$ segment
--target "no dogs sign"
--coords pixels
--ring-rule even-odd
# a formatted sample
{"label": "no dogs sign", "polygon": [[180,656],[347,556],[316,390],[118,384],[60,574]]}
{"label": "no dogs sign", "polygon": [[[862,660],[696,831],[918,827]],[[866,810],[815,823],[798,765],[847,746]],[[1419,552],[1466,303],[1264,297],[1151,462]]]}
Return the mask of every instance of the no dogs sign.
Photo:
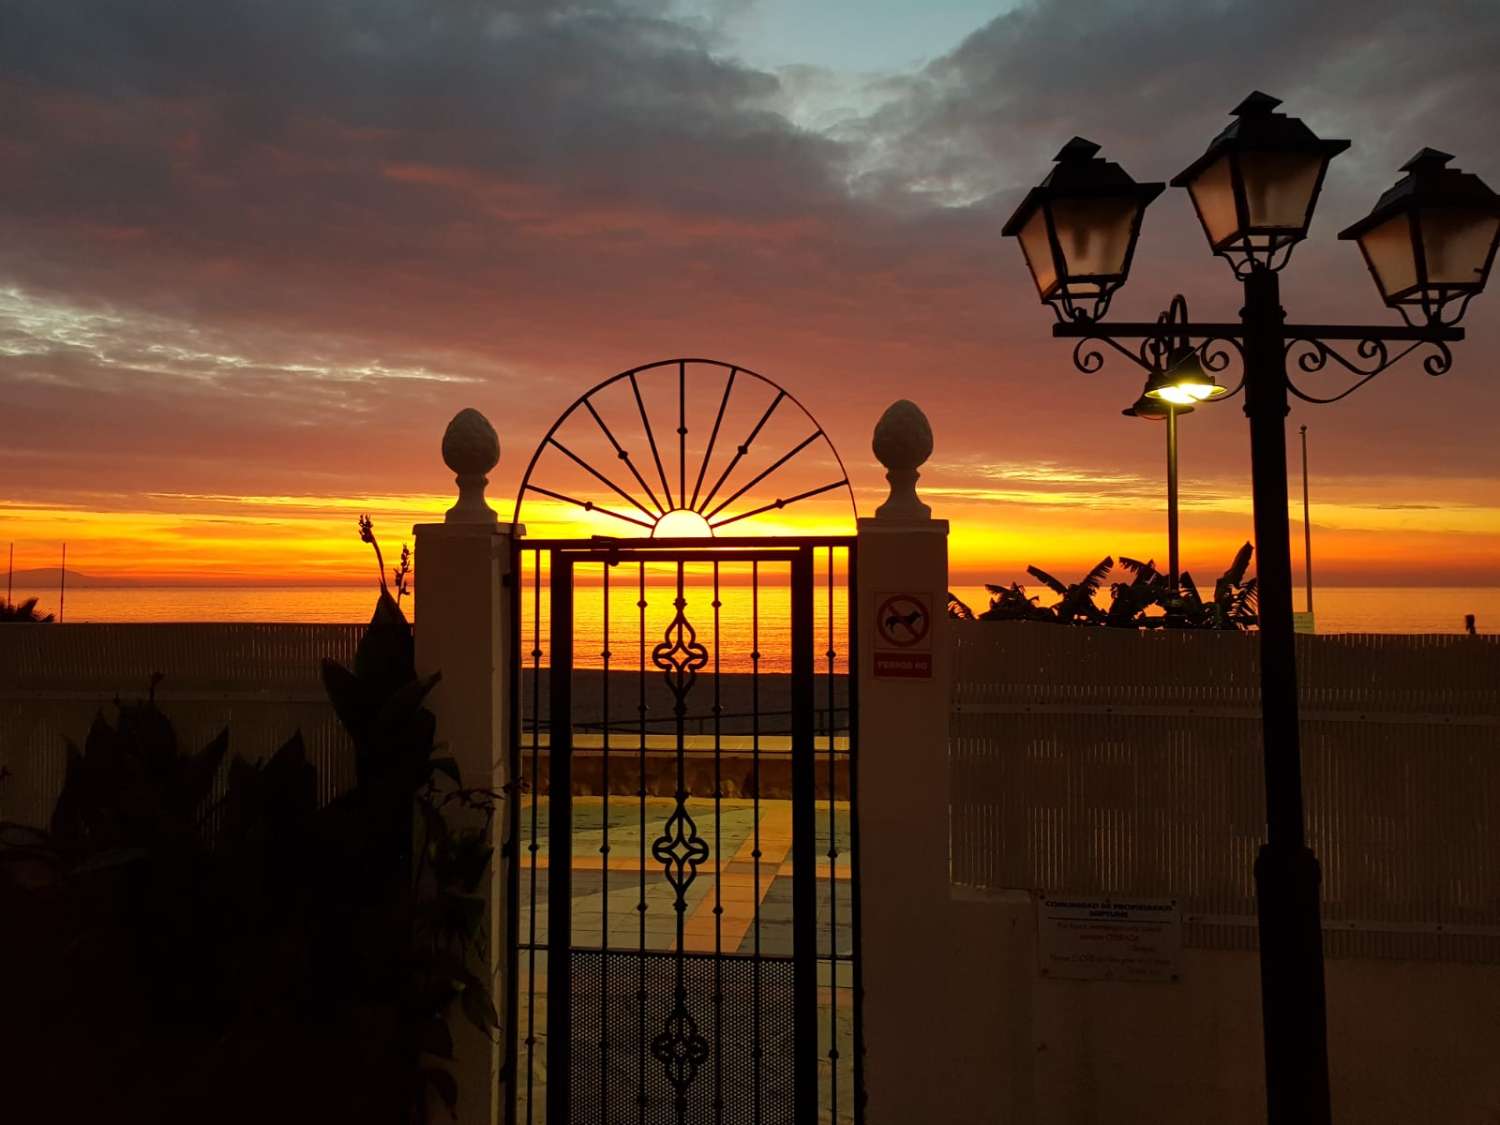
{"label": "no dogs sign", "polygon": [[930,678],[932,674],[932,657],[931,648],[933,597],[926,593],[888,592],[877,593],[874,599],[875,609],[873,659],[873,672],[876,677],[902,678]]}

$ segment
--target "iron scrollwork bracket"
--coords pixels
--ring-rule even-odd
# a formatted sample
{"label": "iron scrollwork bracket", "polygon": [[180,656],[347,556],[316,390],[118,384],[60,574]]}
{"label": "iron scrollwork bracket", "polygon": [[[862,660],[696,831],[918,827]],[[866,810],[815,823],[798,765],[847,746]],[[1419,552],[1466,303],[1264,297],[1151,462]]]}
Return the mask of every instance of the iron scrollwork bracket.
{"label": "iron scrollwork bracket", "polygon": [[[1416,326],[1285,325],[1283,377],[1291,394],[1310,403],[1324,404],[1339,401],[1420,348],[1432,349],[1421,362],[1430,377],[1448,373],[1452,364],[1451,343],[1463,339],[1463,330],[1446,323]],[[1166,370],[1164,364],[1195,353],[1207,372],[1223,372],[1236,357],[1244,370],[1245,326],[1232,323],[1189,324],[1185,303],[1179,295],[1155,323],[1121,323],[1107,326],[1093,320],[1054,325],[1054,337],[1076,339],[1072,359],[1077,370],[1089,375],[1102,369],[1105,355],[1099,345],[1107,345],[1149,372]],[[1330,361],[1356,376],[1356,382],[1339,393],[1325,398],[1306,393],[1291,377],[1292,360],[1300,373],[1316,374],[1326,369]],[[1353,344],[1352,356],[1339,349],[1338,341]],[[1120,341],[1141,341],[1133,350]],[[1230,395],[1243,388],[1243,375]]]}
{"label": "iron scrollwork bracket", "polygon": [[[1373,328],[1353,341],[1353,356],[1344,353],[1328,337],[1293,328],[1288,331],[1286,347],[1287,387],[1292,394],[1309,403],[1328,404],[1345,398],[1419,348],[1433,349],[1422,360],[1422,366],[1428,375],[1435,377],[1445,374],[1451,369],[1452,359],[1448,332],[1435,332],[1413,338],[1403,332],[1392,333]],[[1297,369],[1306,374],[1316,374],[1326,370],[1330,360],[1355,376],[1357,380],[1338,394],[1325,397],[1311,395],[1299,388],[1290,374],[1294,357]],[[1393,353],[1388,342],[1396,342],[1406,345]]]}
{"label": "iron scrollwork bracket", "polygon": [[[1242,359],[1242,344],[1236,336],[1220,331],[1201,337],[1192,324],[1155,336],[1145,336],[1135,350],[1124,346],[1100,325],[1096,333],[1079,339],[1073,350],[1073,362],[1076,369],[1085,374],[1094,374],[1103,368],[1105,357],[1096,345],[1101,344],[1109,346],[1146,372],[1150,373],[1167,369],[1164,357],[1158,357],[1158,350],[1166,341],[1187,341],[1186,349],[1196,355],[1205,370],[1216,374],[1225,371],[1236,358]],[[1183,358],[1180,351],[1175,358]]]}
{"label": "iron scrollwork bracket", "polygon": [[[1113,349],[1132,363],[1148,372],[1154,370],[1151,347],[1156,341],[1149,338],[1143,339],[1135,349],[1127,348],[1111,336],[1101,331],[1079,339],[1073,350],[1073,364],[1079,372],[1092,375],[1102,369],[1106,357],[1097,345],[1103,344]],[[1096,325],[1096,321],[1089,324]]]}
{"label": "iron scrollwork bracket", "polygon": [[[1100,344],[1112,349],[1149,374],[1164,372],[1191,355],[1195,355],[1205,370],[1216,374],[1227,370],[1233,360],[1243,361],[1242,329],[1240,325],[1212,323],[1195,325],[1189,321],[1186,300],[1179,293],[1154,323],[1124,323],[1108,326],[1096,320],[1079,320],[1054,326],[1054,336],[1077,339],[1072,357],[1075,368],[1086,375],[1102,370],[1106,358]],[[1238,384],[1229,394],[1234,394],[1241,388]],[[1130,347],[1121,341],[1131,341]]]}

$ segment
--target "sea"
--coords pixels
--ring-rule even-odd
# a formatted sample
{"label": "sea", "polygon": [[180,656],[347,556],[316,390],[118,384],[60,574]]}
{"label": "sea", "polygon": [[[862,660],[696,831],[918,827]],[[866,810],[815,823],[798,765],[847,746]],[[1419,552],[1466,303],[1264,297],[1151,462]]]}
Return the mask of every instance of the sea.
{"label": "sea", "polygon": [[[377,596],[372,586],[203,586],[75,587],[65,591],[63,622],[203,622],[354,623],[368,620]],[[1466,613],[1475,615],[1479,633],[1500,633],[1500,587],[1384,587],[1330,586],[1315,589],[1315,628],[1317,633],[1461,633]],[[718,627],[725,651],[761,648],[769,652],[780,650],[789,626],[789,603],[784,586],[777,582],[760,589],[757,606],[743,584],[721,590]],[[607,646],[603,633],[603,601],[599,588],[580,587],[577,596],[575,647],[581,666],[601,660],[606,648],[624,651],[640,641],[638,594],[630,583],[619,583],[610,591],[611,626]],[[847,607],[841,574],[833,589],[831,630],[828,595],[819,589],[814,637],[822,654],[825,637],[843,631]],[[669,585],[655,584],[648,593],[646,628],[648,646],[656,642],[672,619],[674,592]],[[711,589],[689,582],[685,613],[705,643],[711,643],[714,625]],[[58,590],[17,588],[13,600],[37,596],[40,611],[58,613]],[[978,612],[989,604],[983,587],[955,586],[953,592]],[[548,628],[545,593],[541,599],[540,636],[544,644]],[[522,626],[530,634],[538,631],[526,605]],[[1304,607],[1304,594],[1298,589],[1293,603],[1299,611]],[[408,616],[416,611],[412,600],[405,600]]]}

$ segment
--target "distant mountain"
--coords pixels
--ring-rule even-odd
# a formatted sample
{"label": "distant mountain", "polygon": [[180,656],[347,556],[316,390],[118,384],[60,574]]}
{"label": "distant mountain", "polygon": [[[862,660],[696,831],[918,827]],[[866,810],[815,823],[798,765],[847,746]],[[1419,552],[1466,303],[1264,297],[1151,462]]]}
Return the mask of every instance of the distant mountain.
{"label": "distant mountain", "polygon": [[[14,571],[13,584],[17,589],[55,589],[59,585],[60,567],[19,569]],[[90,576],[70,569],[66,573],[66,585],[70,588],[113,588],[145,586],[149,584],[132,578]]]}

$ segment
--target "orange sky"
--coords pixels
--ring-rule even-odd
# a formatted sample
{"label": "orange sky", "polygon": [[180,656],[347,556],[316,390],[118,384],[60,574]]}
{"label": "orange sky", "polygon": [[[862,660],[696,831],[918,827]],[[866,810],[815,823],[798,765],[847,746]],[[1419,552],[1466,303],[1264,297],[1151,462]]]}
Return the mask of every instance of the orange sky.
{"label": "orange sky", "polygon": [[[65,509],[7,503],[0,507],[7,531],[16,537],[18,568],[57,565],[61,531],[67,535],[70,568],[91,575],[173,583],[247,582],[312,584],[372,580],[370,554],[356,538],[355,517],[370,511],[388,556],[394,556],[414,523],[439,520],[452,497],[437,493],[359,496],[159,496],[136,508],[105,509],[107,501]],[[1093,490],[1042,489],[1024,480],[968,485],[936,484],[948,474],[939,468],[923,494],[937,513],[950,519],[953,584],[1025,580],[1024,567],[1031,562],[1063,575],[1088,568],[1105,553],[1165,561],[1164,511],[1159,500],[1145,497],[1103,502]],[[1378,481],[1319,502],[1313,519],[1318,580],[1345,585],[1424,584],[1493,585],[1492,565],[1500,555],[1500,511],[1471,503],[1485,492],[1486,482],[1471,482],[1468,495],[1455,486],[1449,503],[1429,510],[1392,509]],[[1249,533],[1248,498],[1189,489],[1183,497],[1183,561],[1188,570],[1217,575]],[[608,522],[582,526],[558,503],[534,499],[525,514],[529,534],[547,536],[606,530]],[[772,525],[758,524],[748,531],[822,532],[847,530],[847,519],[824,508],[799,520],[790,512]],[[858,497],[867,514],[883,499],[876,472],[865,470]],[[1301,521],[1293,529],[1299,581],[1301,570]],[[1138,487],[1156,492],[1159,483],[1146,479]]]}
{"label": "orange sky", "polygon": [[[0,36],[0,385],[7,423],[0,455],[0,543],[15,541],[17,568],[55,566],[62,541],[79,572],[167,581],[323,582],[366,578],[369,557],[352,532],[355,514],[370,510],[389,550],[451,501],[437,446],[448,417],[471,404],[493,419],[505,450],[490,493],[508,511],[525,461],[552,421],[586,388],[620,370],[674,355],[707,355],[758,370],[798,395],[845,459],[862,514],[883,497],[869,431],[891,400],[911,397],[929,414],[937,446],[921,487],[937,514],[952,520],[955,584],[1020,579],[1028,562],[1065,575],[1110,554],[1164,560],[1163,430],[1118,414],[1140,391],[1140,375],[1121,360],[1088,377],[1075,371],[1000,224],[1066,139],[1082,133],[1141,180],[1166,180],[1196,156],[1249,89],[1269,89],[1321,134],[1355,141],[1331,169],[1312,232],[1282,278],[1290,319],[1389,322],[1355,250],[1332,233],[1361,215],[1422,144],[1457,154],[1456,164],[1500,185],[1500,147],[1477,105],[1500,104],[1500,10],[1237,2],[1188,11],[1132,0],[1112,5],[935,3],[931,27],[881,6],[784,29],[713,2],[453,5],[420,17],[395,4],[355,26],[329,5],[118,5],[88,0],[83,5],[27,5]],[[1346,584],[1493,584],[1500,553],[1499,294],[1475,301],[1451,374],[1433,380],[1411,359],[1339,405],[1294,408],[1287,426],[1309,425],[1318,580]],[[1183,563],[1216,574],[1250,533],[1246,426],[1235,399],[1182,421]],[[1172,190],[1153,205],[1114,318],[1149,319],[1180,289],[1200,319],[1233,317],[1238,286],[1206,249],[1184,192]],[[531,506],[532,531],[555,532],[560,514]],[[834,515],[790,512],[793,526],[829,529]],[[1314,394],[1344,386],[1333,370],[1306,379]],[[869,58],[846,47],[857,18]]]}

